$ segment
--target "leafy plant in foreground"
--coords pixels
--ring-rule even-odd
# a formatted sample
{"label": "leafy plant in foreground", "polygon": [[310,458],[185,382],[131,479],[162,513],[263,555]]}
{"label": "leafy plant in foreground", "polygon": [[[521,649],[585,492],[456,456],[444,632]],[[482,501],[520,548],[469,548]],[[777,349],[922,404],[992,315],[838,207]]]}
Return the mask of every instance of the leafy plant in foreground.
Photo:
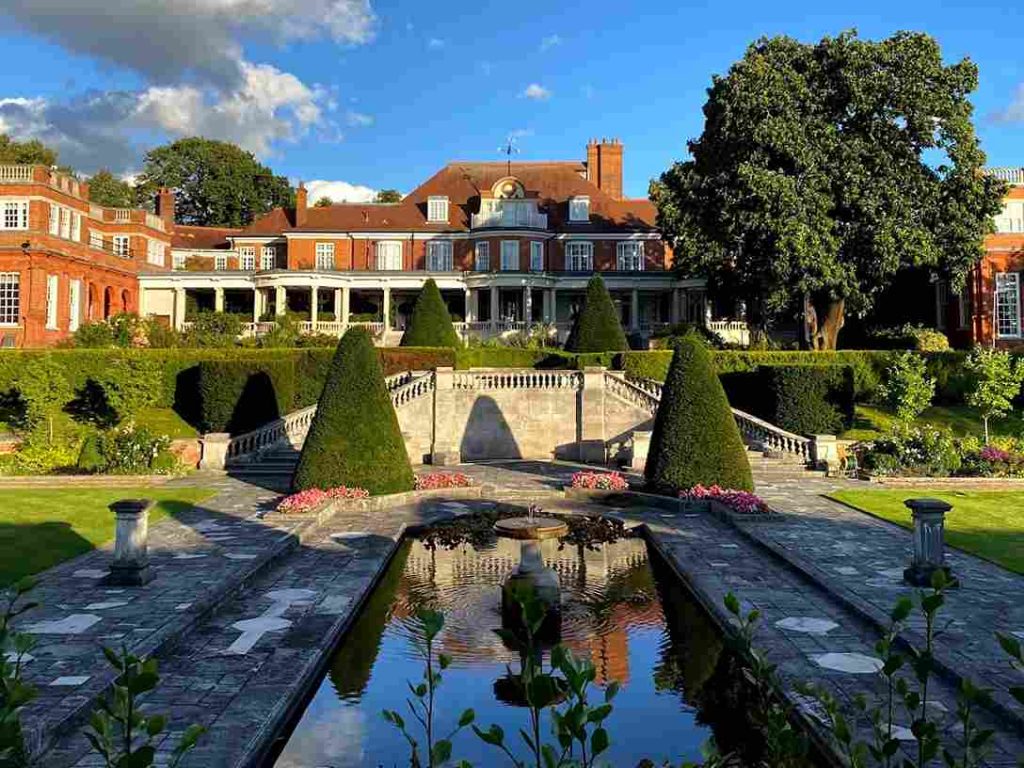
{"label": "leafy plant in foreground", "polygon": [[[417,612],[416,619],[420,649],[423,654],[425,667],[423,681],[415,685],[407,683],[414,698],[406,699],[407,706],[424,731],[427,766],[434,768],[443,765],[450,759],[452,751],[452,739],[463,728],[473,723],[476,715],[472,709],[466,709],[461,715],[455,728],[445,738],[434,740],[436,692],[442,680],[441,672],[450,666],[451,658],[443,653],[438,656],[438,670],[434,666],[434,642],[444,625],[444,615],[437,611],[422,609]],[[405,720],[397,710],[383,710],[382,714],[385,720],[397,728],[410,745],[411,752],[410,765],[414,768],[420,768],[424,765],[420,756],[420,744],[407,730]],[[469,765],[463,761],[460,766]]]}
{"label": "leafy plant in foreground", "polygon": [[29,576],[17,582],[8,593],[7,604],[0,618],[0,768],[21,768],[29,764],[28,756],[24,746],[20,721],[20,710],[36,697],[36,689],[22,680],[22,663],[34,644],[34,640],[31,636],[13,631],[11,624],[14,618],[37,606],[34,602],[21,602],[22,598],[34,587],[36,581]]}
{"label": "leafy plant in foreground", "polygon": [[[156,659],[143,660],[130,653],[124,646],[119,654],[104,646],[103,652],[109,662],[119,673],[114,682],[112,693],[102,701],[99,708],[89,720],[90,731],[85,734],[93,749],[103,760],[104,768],[149,768],[155,764],[156,752],[155,740],[166,728],[167,716],[143,714],[138,700],[140,696],[156,688],[159,683]],[[184,731],[167,764],[171,768],[175,768],[196,743],[205,730],[201,725],[191,725]]]}

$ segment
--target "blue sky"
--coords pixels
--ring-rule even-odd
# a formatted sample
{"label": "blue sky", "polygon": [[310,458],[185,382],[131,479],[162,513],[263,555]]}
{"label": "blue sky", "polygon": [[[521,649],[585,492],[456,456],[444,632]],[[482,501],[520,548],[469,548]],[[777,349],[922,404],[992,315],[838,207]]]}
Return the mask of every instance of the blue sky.
{"label": "blue sky", "polygon": [[685,152],[685,141],[702,130],[701,108],[712,73],[721,73],[760,35],[787,34],[809,42],[854,26],[863,37],[878,38],[900,29],[923,30],[938,38],[948,62],[968,55],[980,66],[980,85],[975,97],[977,126],[991,165],[1024,165],[1024,14],[1019,3],[857,2],[616,3],[608,1],[459,4],[377,0],[122,0],[114,6],[103,0],[0,0],[0,49],[5,52],[0,77],[0,130],[50,140],[86,172],[107,164],[124,173],[139,169],[143,149],[167,138],[198,131],[244,144],[288,177],[408,191],[449,159],[499,159],[497,148],[510,133],[517,135],[521,159],[581,159],[588,136],[617,136],[625,143],[626,194],[644,195],[648,181]]}

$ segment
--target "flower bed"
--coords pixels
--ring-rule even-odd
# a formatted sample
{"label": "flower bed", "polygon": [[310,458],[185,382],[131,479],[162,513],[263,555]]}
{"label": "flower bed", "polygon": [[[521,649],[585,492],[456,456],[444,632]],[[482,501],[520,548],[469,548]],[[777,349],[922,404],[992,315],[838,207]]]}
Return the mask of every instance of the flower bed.
{"label": "flower bed", "polygon": [[415,490],[419,491],[426,490],[433,490],[451,488],[460,488],[469,487],[473,485],[471,478],[462,473],[450,473],[435,472],[415,476]]}
{"label": "flower bed", "polygon": [[954,477],[1017,478],[1024,477],[1024,449],[1016,439],[1001,439],[999,444],[982,446],[977,438],[972,436],[956,437],[948,430],[926,425],[894,429],[891,433],[873,441],[859,444],[856,448],[859,462],[872,477]]}
{"label": "flower bed", "polygon": [[369,497],[368,491],[361,488],[351,488],[343,486],[323,490],[316,488],[305,490],[288,496],[279,503],[276,509],[277,512],[288,514],[308,514],[330,500],[339,500],[364,499]]}
{"label": "flower bed", "polygon": [[705,501],[714,500],[727,506],[737,513],[747,515],[770,514],[771,510],[761,498],[750,492],[728,489],[723,489],[716,484],[709,487],[698,485],[686,490],[679,491],[679,499],[686,501]]}
{"label": "flower bed", "polygon": [[629,484],[625,477],[617,472],[605,473],[590,471],[580,471],[572,474],[571,487],[575,489],[610,491],[625,491],[629,489]]}

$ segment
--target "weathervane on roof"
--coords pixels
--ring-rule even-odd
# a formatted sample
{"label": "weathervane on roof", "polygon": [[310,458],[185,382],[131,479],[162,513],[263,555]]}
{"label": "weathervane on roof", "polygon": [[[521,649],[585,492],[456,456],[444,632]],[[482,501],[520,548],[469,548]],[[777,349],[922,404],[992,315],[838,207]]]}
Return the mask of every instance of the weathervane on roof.
{"label": "weathervane on roof", "polygon": [[506,155],[507,159],[507,175],[511,176],[511,159],[513,155],[519,153],[519,149],[515,146],[516,138],[514,135],[510,134],[507,138],[505,144],[497,149],[499,152]]}

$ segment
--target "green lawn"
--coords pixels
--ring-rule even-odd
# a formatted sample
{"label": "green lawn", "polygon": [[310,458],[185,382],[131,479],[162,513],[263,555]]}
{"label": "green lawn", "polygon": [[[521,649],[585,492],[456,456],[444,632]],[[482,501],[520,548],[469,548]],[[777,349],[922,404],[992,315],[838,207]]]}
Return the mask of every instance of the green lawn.
{"label": "green lawn", "polygon": [[143,409],[139,414],[136,421],[139,426],[144,426],[156,434],[164,434],[172,439],[183,438],[193,438],[198,436],[197,430],[185,421],[171,408],[153,408]]}
{"label": "green lawn", "polygon": [[[984,433],[982,421],[976,410],[963,405],[955,406],[934,406],[926,410],[918,420],[950,428],[955,434],[962,435],[972,434],[981,438]],[[841,438],[855,440],[871,440],[890,430],[895,421],[890,411],[877,406],[860,404],[856,406],[854,423],[851,429],[842,434]],[[995,436],[1019,436],[1024,430],[1024,413],[1016,410],[1005,419],[994,419],[990,421],[990,431]]]}
{"label": "green lawn", "polygon": [[179,514],[213,495],[215,490],[196,488],[165,489],[157,488],[123,488],[111,489],[67,488],[63,489],[0,489],[0,586],[4,586],[26,575],[40,572],[65,560],[88,551],[112,539],[114,534],[114,517],[106,506],[117,499],[133,498],[152,498],[159,502],[149,516],[151,525],[170,515]]}
{"label": "green lawn", "polygon": [[842,490],[834,492],[831,497],[874,515],[906,527],[911,527],[910,511],[902,504],[904,500],[913,496],[943,499],[953,505],[953,509],[946,517],[946,539],[949,544],[997,563],[1010,570],[1024,574],[1024,500],[1020,491],[942,491],[917,488],[911,489],[859,490]]}

